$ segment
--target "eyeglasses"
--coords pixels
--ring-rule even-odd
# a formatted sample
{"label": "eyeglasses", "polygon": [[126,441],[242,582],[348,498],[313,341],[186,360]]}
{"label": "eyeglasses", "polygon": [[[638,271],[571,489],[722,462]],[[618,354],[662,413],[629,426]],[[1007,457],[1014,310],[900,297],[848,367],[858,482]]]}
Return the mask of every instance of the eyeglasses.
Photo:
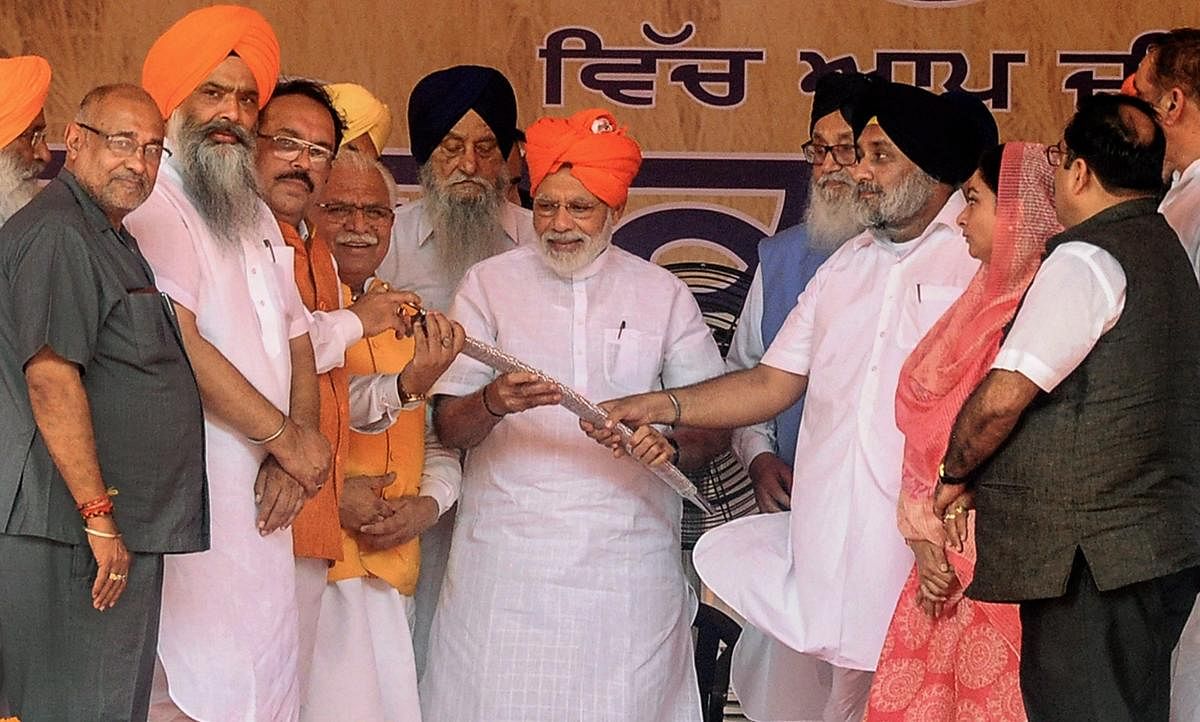
{"label": "eyeglasses", "polygon": [[35,130],[29,129],[17,137],[22,138],[28,141],[31,148],[35,148],[41,143],[45,142],[47,135],[47,130],[44,128]]}
{"label": "eyeglasses", "polygon": [[841,166],[848,166],[855,165],[862,158],[861,153],[856,145],[850,144],[824,145],[811,140],[802,145],[801,149],[807,162],[813,165],[819,165],[823,164],[827,156],[832,154],[835,163]]}
{"label": "eyeglasses", "polygon": [[274,156],[280,160],[293,161],[299,158],[302,153],[307,152],[310,164],[313,168],[324,168],[332,162],[334,155],[332,150],[323,146],[300,139],[284,135],[272,135],[258,134],[259,138],[269,140],[272,145]]}
{"label": "eyeglasses", "polygon": [[104,140],[106,148],[115,156],[122,158],[132,157],[140,150],[145,161],[158,162],[165,154],[168,158],[172,153],[159,141],[152,141],[139,145],[134,138],[121,133],[109,134],[89,125],[76,121],[75,124],[79,127],[95,134]]}
{"label": "eyeglasses", "polygon": [[394,216],[394,211],[386,206],[376,205],[361,205],[331,202],[332,203],[320,203],[316,205],[327,213],[331,219],[339,224],[343,224],[351,219],[356,212],[361,212],[366,220],[371,223],[382,223],[391,220]]}
{"label": "eyeglasses", "polygon": [[1061,141],[1055,144],[1045,147],[1045,156],[1049,165],[1056,167],[1061,165],[1063,158],[1067,155],[1067,151],[1062,147]]}
{"label": "eyeglasses", "polygon": [[536,215],[548,218],[556,216],[561,208],[565,208],[568,214],[575,219],[584,219],[590,217],[600,205],[599,203],[590,203],[575,201],[564,203],[539,198],[533,200],[533,211]]}

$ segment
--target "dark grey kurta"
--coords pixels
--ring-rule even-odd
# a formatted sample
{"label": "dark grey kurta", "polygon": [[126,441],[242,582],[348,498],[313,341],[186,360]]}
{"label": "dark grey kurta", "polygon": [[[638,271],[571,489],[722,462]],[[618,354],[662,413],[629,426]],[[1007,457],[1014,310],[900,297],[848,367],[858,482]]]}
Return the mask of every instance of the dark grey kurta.
{"label": "dark grey kurta", "polygon": [[209,546],[201,400],[168,303],[156,289],[153,274],[128,231],[117,232],[68,171],[64,173],[0,229],[0,532],[43,537],[74,545],[85,540],[78,511],[35,426],[22,371],[26,362],[44,346],[80,366],[90,405],[101,471],[108,486],[117,489],[115,518],[130,551],[162,553],[200,551]]}
{"label": "dark grey kurta", "polygon": [[[145,718],[156,649],[164,554],[206,550],[209,538],[202,413],[199,394],[169,302],[156,290],[153,274],[129,232],[117,230],[69,172],[65,171],[0,230],[0,651],[6,695],[14,713],[27,720],[124,720]],[[91,607],[91,589],[98,570],[73,500],[34,422],[24,375],[24,364],[45,346],[79,366],[90,406],[99,463],[106,486],[117,490],[114,517],[133,556],[127,588],[114,608],[101,613]]]}

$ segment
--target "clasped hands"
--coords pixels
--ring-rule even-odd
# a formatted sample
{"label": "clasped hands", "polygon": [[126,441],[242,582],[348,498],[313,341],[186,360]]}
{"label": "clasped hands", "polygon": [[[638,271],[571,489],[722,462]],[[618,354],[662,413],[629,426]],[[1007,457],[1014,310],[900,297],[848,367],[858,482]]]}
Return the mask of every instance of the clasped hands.
{"label": "clasped hands", "polygon": [[969,513],[973,506],[973,493],[964,485],[948,485],[939,483],[935,488],[932,504],[932,512],[942,519],[943,540],[939,543],[923,540],[910,540],[909,545],[914,552],[919,580],[916,603],[932,618],[940,616],[945,606],[954,596],[962,592],[962,585],[947,557],[946,551],[948,547],[962,554],[969,531],[968,526]]}

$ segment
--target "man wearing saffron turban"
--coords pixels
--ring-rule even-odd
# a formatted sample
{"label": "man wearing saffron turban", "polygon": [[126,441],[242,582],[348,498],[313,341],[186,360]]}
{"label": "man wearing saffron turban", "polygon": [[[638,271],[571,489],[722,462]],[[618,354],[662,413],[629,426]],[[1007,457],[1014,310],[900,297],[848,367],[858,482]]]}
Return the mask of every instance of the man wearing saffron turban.
{"label": "man wearing saffron turban", "polygon": [[50,152],[45,140],[46,124],[43,108],[48,92],[51,78],[51,68],[46,60],[38,56],[23,56],[0,59],[0,227],[10,217],[33,198],[39,190],[37,178],[50,160]]}
{"label": "man wearing saffron turban", "polygon": [[[795,650],[833,664],[832,691],[821,716],[828,720],[860,719],[896,600],[913,563],[913,554],[894,529],[904,440],[895,423],[895,389],[900,367],[915,344],[962,291],[977,268],[954,221],[966,202],[957,187],[971,175],[982,149],[995,143],[995,125],[979,101],[934,95],[924,89],[875,79],[862,88],[851,113],[859,160],[853,167],[856,217],[867,230],[844,243],[814,275],[758,365],[692,388],[674,390],[684,422],[709,427],[738,427],[774,416],[804,395],[805,406],[798,434],[789,514],[758,515],[731,522],[702,536],[693,556],[700,576],[713,591],[755,626]],[[672,420],[677,413],[667,394],[655,393],[618,401],[610,412],[630,424]],[[937,566],[933,551],[917,562]]]}
{"label": "man wearing saffron turban", "polygon": [[159,675],[150,719],[287,720],[298,717],[297,614],[291,521],[326,478],[330,449],[318,430],[318,391],[308,317],[295,285],[292,254],[267,206],[258,198],[252,150],[259,112],[276,86],[280,53],[274,32],[261,14],[244,7],[214,6],[191,12],[154,42],[143,66],[143,84],[167,122],[167,142],[175,156],[163,165],[154,193],[128,221],[156,275],[158,289],[170,296],[204,402],[206,459],[211,505],[211,550],[166,561],[159,652],[164,679]]}
{"label": "man wearing saffron turban", "polygon": [[[443,444],[466,450],[460,509],[421,690],[423,718],[432,721],[654,720],[658,722],[698,722],[702,717],[689,635],[697,603],[686,581],[678,551],[682,501],[635,460],[617,457],[586,439],[552,384],[521,373],[501,375],[461,355],[435,386],[435,426]],[[702,380],[723,370],[719,353],[689,288],[666,270],[611,245],[613,229],[625,209],[629,186],[641,165],[641,150],[608,112],[589,109],[566,119],[543,118],[528,129],[526,146],[533,191],[536,242],[480,262],[467,272],[449,313],[469,334],[522,358],[595,400]],[[698,431],[678,448],[650,426],[638,429],[633,454],[646,461],[676,460],[687,469],[707,462],[708,435]]]}
{"label": "man wearing saffron turban", "polygon": [[[424,196],[396,211],[389,250],[375,275],[393,287],[418,292],[426,309],[445,311],[466,270],[476,262],[534,240],[531,213],[505,200],[508,183],[505,160],[515,142],[517,109],[514,91],[504,75],[490,67],[463,65],[434,71],[416,84],[409,99],[408,114],[410,142]],[[413,639],[418,674],[423,673],[430,627],[446,565],[461,474],[448,472],[424,484],[422,491],[437,498],[439,517],[423,520],[423,526],[431,525],[421,538],[421,577],[416,591]]]}

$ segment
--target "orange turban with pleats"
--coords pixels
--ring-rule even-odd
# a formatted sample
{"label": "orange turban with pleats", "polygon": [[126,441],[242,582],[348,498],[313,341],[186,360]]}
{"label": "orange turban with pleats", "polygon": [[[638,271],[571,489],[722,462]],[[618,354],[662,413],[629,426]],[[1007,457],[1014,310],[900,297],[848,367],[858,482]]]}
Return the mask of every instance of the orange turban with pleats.
{"label": "orange turban with pleats", "polygon": [[6,146],[24,132],[42,110],[48,93],[51,77],[51,68],[45,59],[33,55],[0,59],[0,147]]}
{"label": "orange turban with pleats", "polygon": [[526,159],[530,174],[531,186],[535,191],[545,177],[565,166],[570,166],[570,173],[591,192],[611,208],[619,207],[626,201],[629,187],[640,168],[642,157],[638,144],[626,135],[627,129],[618,126],[614,117],[605,110],[589,109],[575,114],[568,118],[541,118],[526,131]]}
{"label": "orange turban with pleats", "polygon": [[269,101],[278,77],[280,66],[280,49],[275,33],[264,17],[255,10],[238,6],[218,5],[193,11],[172,25],[150,48],[143,66],[142,85],[156,102],[165,119],[231,54],[235,54],[243,60],[254,74],[259,95],[259,109]]}

